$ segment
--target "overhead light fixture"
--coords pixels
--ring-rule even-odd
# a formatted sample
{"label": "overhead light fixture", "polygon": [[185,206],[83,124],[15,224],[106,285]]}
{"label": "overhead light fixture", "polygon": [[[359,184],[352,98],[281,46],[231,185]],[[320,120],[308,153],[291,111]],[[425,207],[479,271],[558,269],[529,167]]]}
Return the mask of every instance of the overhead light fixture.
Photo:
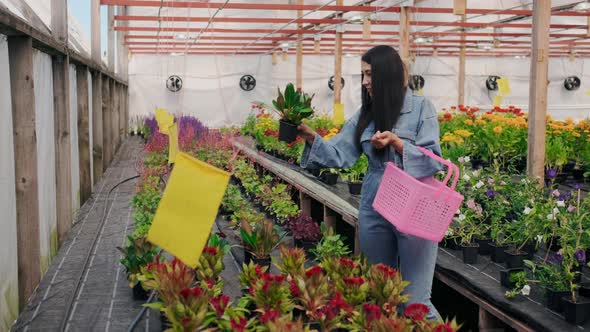
{"label": "overhead light fixture", "polygon": [[186,55],[183,53],[177,52],[173,52],[169,54],[171,55],[169,56],[177,56]]}
{"label": "overhead light fixture", "polygon": [[517,59],[524,59],[527,57],[524,55],[515,55],[514,58]]}
{"label": "overhead light fixture", "polygon": [[181,33],[174,36],[175,39],[184,40],[188,39],[188,37],[184,34]]}
{"label": "overhead light fixture", "polygon": [[418,38],[414,39],[414,43],[418,44],[422,44],[431,43],[433,42],[433,38],[431,37],[416,37]]}
{"label": "overhead light fixture", "polygon": [[480,49],[489,50],[494,48],[494,45],[491,43],[477,43],[477,48]]}
{"label": "overhead light fixture", "polygon": [[346,57],[353,57],[356,55],[351,53],[347,53],[343,55]]}
{"label": "overhead light fixture", "polygon": [[356,15],[352,16],[349,20],[350,23],[362,23],[363,21],[363,16],[359,15]]}
{"label": "overhead light fixture", "polygon": [[590,10],[590,2],[585,1],[577,4],[572,8],[574,11],[581,12],[585,12]]}
{"label": "overhead light fixture", "polygon": [[288,48],[290,47],[290,43],[288,42],[284,42],[280,44],[281,48]]}

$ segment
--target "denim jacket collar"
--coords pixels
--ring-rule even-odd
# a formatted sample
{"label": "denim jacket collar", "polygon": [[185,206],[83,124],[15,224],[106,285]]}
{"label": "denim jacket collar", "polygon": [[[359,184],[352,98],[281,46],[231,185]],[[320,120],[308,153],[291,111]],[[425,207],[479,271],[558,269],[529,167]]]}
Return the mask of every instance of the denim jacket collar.
{"label": "denim jacket collar", "polygon": [[413,108],[412,106],[413,98],[413,94],[412,90],[408,87],[407,86],[406,90],[403,103],[402,109],[400,113],[402,114],[411,112]]}

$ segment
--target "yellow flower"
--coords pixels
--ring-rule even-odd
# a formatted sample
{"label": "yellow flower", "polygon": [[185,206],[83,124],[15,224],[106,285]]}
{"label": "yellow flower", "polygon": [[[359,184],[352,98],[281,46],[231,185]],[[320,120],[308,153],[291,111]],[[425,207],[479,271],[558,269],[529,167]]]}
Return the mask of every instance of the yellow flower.
{"label": "yellow flower", "polygon": [[322,138],[326,139],[324,140],[328,140],[336,135],[335,133],[330,133],[328,134]]}
{"label": "yellow flower", "polygon": [[551,122],[553,120],[551,116],[552,115],[547,114],[546,117],[547,122]]}
{"label": "yellow flower", "polygon": [[468,119],[464,121],[464,124],[467,125],[473,125],[473,121],[469,119]]}
{"label": "yellow flower", "polygon": [[577,132],[572,132],[572,136],[577,137],[582,137],[580,136],[582,135]]}
{"label": "yellow flower", "polygon": [[464,142],[463,138],[459,136],[449,132],[446,132],[441,140],[442,143],[446,143],[463,144]]}
{"label": "yellow flower", "polygon": [[479,125],[485,125],[487,122],[484,120],[478,119],[474,121],[476,122],[475,123]]}
{"label": "yellow flower", "polygon": [[459,129],[454,132],[455,134],[460,136],[464,138],[470,137],[474,134],[466,130],[462,129]]}
{"label": "yellow flower", "polygon": [[498,135],[502,133],[503,129],[501,126],[496,126],[493,130],[496,135]]}
{"label": "yellow flower", "polygon": [[566,123],[571,124],[575,123],[574,122],[574,120],[573,119],[568,117],[566,120]]}
{"label": "yellow flower", "polygon": [[555,130],[553,133],[556,135],[560,135],[562,132],[559,130]]}

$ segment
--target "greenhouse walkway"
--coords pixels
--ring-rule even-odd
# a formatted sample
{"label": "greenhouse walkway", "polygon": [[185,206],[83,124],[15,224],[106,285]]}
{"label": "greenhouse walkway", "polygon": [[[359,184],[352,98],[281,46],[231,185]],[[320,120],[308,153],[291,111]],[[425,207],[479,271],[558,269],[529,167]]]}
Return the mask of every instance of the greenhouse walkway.
{"label": "greenhouse walkway", "polygon": [[[132,291],[128,286],[124,267],[119,264],[120,254],[116,247],[124,245],[125,238],[133,232],[132,208],[131,203],[137,179],[132,179],[112,189],[119,183],[136,175],[135,164],[142,151],[142,143],[139,138],[131,137],[123,142],[113,162],[100,181],[96,183],[92,196],[82,207],[76,216],[75,223],[36,290],[11,330],[14,331],[126,331],[141,311],[143,301],[133,301]],[[134,331],[162,331],[159,314],[152,310],[147,310],[137,325]],[[224,275],[230,280],[236,279],[237,267],[231,255],[226,255]]]}

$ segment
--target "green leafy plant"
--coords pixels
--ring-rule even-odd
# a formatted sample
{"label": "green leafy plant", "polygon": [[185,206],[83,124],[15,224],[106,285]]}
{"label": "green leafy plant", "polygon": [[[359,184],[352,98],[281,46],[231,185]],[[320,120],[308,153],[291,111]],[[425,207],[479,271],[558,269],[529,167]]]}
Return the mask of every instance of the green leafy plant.
{"label": "green leafy plant", "polygon": [[159,254],[160,250],[152,245],[145,237],[137,238],[134,239],[132,236],[128,236],[127,240],[127,244],[124,248],[118,247],[116,248],[121,252],[123,256],[120,262],[126,269],[127,277],[129,282],[129,286],[133,288],[139,281],[138,276],[141,272],[141,268],[146,266],[154,261],[157,254]]}
{"label": "green leafy plant", "polygon": [[300,124],[302,119],[310,117],[313,113],[313,109],[311,107],[311,102],[314,96],[310,96],[306,94],[296,91],[293,84],[288,83],[283,94],[279,88],[277,100],[273,100],[274,109],[283,121],[289,122],[297,125]]}
{"label": "green leafy plant", "polygon": [[352,183],[356,183],[360,182],[361,176],[365,174],[368,168],[368,159],[366,155],[362,154],[353,166],[343,171],[341,174],[346,181]]}
{"label": "green leafy plant", "polygon": [[278,227],[269,220],[265,220],[252,226],[246,221],[242,221],[241,225],[240,234],[245,246],[246,250],[250,251],[253,255],[259,259],[268,258],[273,249],[279,244],[282,237],[279,233]]}
{"label": "green leafy plant", "polygon": [[315,255],[316,259],[332,257],[339,258],[347,255],[351,252],[348,247],[344,243],[344,237],[334,232],[333,228],[329,227],[327,227],[323,222],[321,226],[323,237],[315,248],[310,251]]}

